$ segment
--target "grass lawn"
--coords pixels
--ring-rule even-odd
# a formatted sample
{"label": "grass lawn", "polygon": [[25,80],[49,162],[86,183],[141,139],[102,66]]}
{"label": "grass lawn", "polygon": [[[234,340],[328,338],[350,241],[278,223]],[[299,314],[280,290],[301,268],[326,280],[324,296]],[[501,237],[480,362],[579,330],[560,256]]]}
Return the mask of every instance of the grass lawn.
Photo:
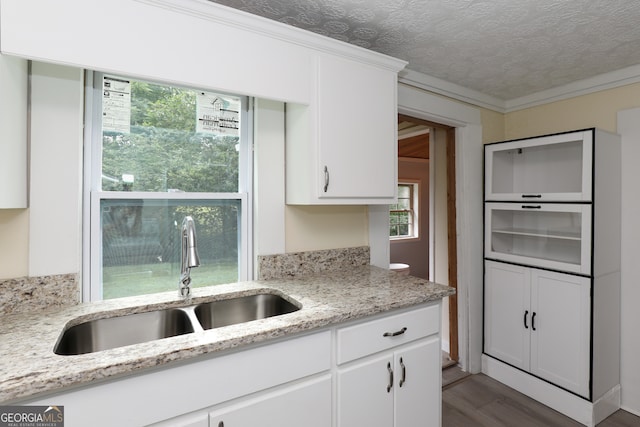
{"label": "grass lawn", "polygon": [[[180,263],[151,263],[153,264],[106,267],[103,272],[103,299],[108,299],[175,290],[177,294],[180,271]],[[201,266],[191,269],[191,287],[198,287],[237,282],[238,278],[238,271],[237,262],[233,260],[213,263],[207,262],[202,262]]]}

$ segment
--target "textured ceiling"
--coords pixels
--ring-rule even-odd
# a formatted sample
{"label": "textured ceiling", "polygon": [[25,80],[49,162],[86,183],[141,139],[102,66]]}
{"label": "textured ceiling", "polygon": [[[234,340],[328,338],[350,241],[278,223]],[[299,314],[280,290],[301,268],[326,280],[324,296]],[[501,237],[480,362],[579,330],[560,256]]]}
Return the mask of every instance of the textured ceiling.
{"label": "textured ceiling", "polygon": [[512,99],[640,63],[640,0],[212,0],[218,3],[308,30],[408,61],[408,69],[436,77],[505,100]]}

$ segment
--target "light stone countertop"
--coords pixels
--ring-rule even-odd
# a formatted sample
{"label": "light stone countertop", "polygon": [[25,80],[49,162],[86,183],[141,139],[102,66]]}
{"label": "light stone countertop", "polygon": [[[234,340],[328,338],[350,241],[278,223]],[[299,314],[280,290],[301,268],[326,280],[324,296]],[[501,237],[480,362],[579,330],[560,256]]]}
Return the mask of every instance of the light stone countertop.
{"label": "light stone countertop", "polygon": [[[392,310],[438,300],[454,293],[453,288],[371,266],[364,266],[303,277],[254,281],[195,288],[190,304],[186,304],[178,298],[177,291],[158,294],[117,299],[28,313],[4,315],[0,324],[0,402],[13,403],[39,394],[56,392],[68,387],[88,384],[95,381],[133,373],[172,362],[232,349],[267,340],[330,326]],[[52,351],[64,327],[92,319],[169,307],[176,307],[231,297],[255,294],[265,290],[290,297],[302,305],[302,309],[289,314],[122,347],[82,355],[66,356],[57,355]]]}

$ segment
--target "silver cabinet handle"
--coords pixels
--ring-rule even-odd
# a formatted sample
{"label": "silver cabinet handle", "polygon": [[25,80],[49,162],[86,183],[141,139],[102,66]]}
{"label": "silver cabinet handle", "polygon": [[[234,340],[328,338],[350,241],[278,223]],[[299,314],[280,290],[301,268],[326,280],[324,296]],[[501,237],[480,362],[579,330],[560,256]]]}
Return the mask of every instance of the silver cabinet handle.
{"label": "silver cabinet handle", "polygon": [[399,382],[399,387],[402,387],[406,381],[406,368],[403,362],[403,358],[400,358],[400,364],[402,371],[402,376]]}
{"label": "silver cabinet handle", "polygon": [[388,363],[387,367],[389,376],[389,381],[387,387],[387,392],[388,394],[391,390],[393,386],[394,377],[392,368],[391,367],[391,363]]}
{"label": "silver cabinet handle", "polygon": [[324,171],[324,181],[325,179],[324,188],[324,192],[326,193],[328,189],[329,183],[329,173],[328,168],[325,164]]}
{"label": "silver cabinet handle", "polygon": [[403,328],[397,331],[393,332],[387,332],[383,333],[383,337],[393,337],[398,336],[403,334],[407,331],[407,327],[403,327]]}

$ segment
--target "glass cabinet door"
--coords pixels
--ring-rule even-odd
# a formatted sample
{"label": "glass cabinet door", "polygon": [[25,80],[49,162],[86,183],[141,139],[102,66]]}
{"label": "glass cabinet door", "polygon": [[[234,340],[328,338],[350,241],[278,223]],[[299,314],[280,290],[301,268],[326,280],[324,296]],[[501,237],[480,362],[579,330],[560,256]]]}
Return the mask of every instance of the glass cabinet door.
{"label": "glass cabinet door", "polygon": [[485,258],[588,275],[591,271],[591,205],[535,203],[485,203]]}
{"label": "glass cabinet door", "polygon": [[521,200],[526,201],[592,201],[593,130],[588,130],[562,134],[485,145],[485,200],[492,201]]}

